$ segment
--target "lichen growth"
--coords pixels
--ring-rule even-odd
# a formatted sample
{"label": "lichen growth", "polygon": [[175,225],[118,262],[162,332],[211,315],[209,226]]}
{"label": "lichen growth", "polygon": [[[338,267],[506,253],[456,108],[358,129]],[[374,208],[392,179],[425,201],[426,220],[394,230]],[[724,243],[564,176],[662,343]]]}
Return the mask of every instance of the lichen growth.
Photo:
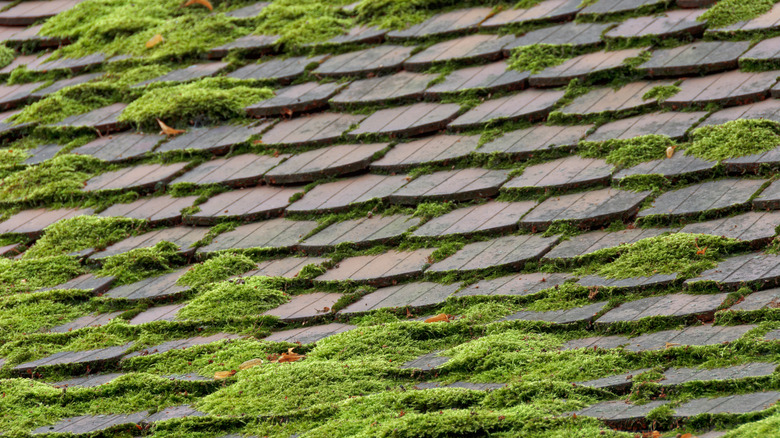
{"label": "lichen growth", "polygon": [[700,21],[706,21],[709,27],[715,29],[728,26],[743,21],[749,20],[759,16],[769,11],[774,6],[775,0],[721,0],[708,9],[696,19]]}
{"label": "lichen growth", "polygon": [[579,154],[584,157],[589,158],[605,158],[606,162],[621,168],[631,167],[642,162],[666,158],[665,152],[668,147],[675,144],[669,137],[655,134],[647,135],[625,139],[612,139],[600,142],[584,141],[579,144]]}
{"label": "lichen growth", "polygon": [[551,44],[533,44],[535,45],[521,46],[512,50],[511,56],[508,62],[509,68],[520,71],[527,71],[531,73],[537,73],[549,67],[558,66],[575,55],[574,45],[568,44],[557,45]]}
{"label": "lichen growth", "polygon": [[769,120],[759,119],[741,119],[731,121],[718,125],[705,126],[694,130],[691,135],[692,142],[686,149],[686,154],[693,155],[706,160],[716,161],[765,152],[780,146],[780,123]]}

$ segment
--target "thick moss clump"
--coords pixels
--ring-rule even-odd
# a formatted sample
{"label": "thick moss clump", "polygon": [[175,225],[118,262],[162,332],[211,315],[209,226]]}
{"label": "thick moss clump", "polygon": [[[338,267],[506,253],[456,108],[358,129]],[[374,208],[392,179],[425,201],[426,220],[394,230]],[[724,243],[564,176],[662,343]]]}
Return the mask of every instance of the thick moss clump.
{"label": "thick moss clump", "polygon": [[249,277],[237,282],[228,281],[209,286],[204,292],[189,302],[178,314],[180,318],[186,319],[230,321],[246,317],[257,316],[288,301],[290,297],[281,291],[268,286],[267,277]]}
{"label": "thick moss clump", "polygon": [[705,126],[692,131],[692,143],[686,150],[686,154],[691,154],[706,160],[720,160],[765,152],[780,146],[780,123],[768,120],[758,119],[742,119],[727,122],[721,125]]}
{"label": "thick moss clump", "polygon": [[85,113],[121,101],[121,91],[116,85],[99,82],[81,84],[67,87],[52,94],[39,101],[26,106],[15,118],[15,122],[37,122],[43,124],[48,124],[58,122],[69,116]]}
{"label": "thick moss clump", "polygon": [[[738,244],[736,240],[723,237],[701,234],[677,233],[643,239],[634,243],[598,251],[591,255],[597,259],[610,255],[617,256],[612,262],[605,264],[600,261],[596,263],[595,273],[608,278],[624,278],[678,273],[680,277],[691,277],[707,269],[713,268],[724,256]],[[591,270],[586,267],[579,270],[584,273]]]}
{"label": "thick moss clump", "polygon": [[727,26],[742,21],[750,20],[767,12],[771,9],[775,2],[772,0],[721,0],[711,7],[697,18],[700,21],[707,21],[708,27],[713,28],[718,28]]}
{"label": "thick moss clump", "polygon": [[255,264],[249,257],[239,254],[226,253],[210,259],[200,264],[194,266],[178,280],[179,284],[196,287],[224,280],[232,276],[244,273],[254,268]]}
{"label": "thick moss clump", "polygon": [[580,143],[580,155],[587,158],[604,158],[610,164],[623,168],[631,167],[642,162],[665,158],[665,152],[668,147],[674,144],[670,138],[662,135],[651,134],[627,139],[613,139],[601,142],[584,141]]}
{"label": "thick moss clump", "polygon": [[45,200],[65,202],[80,194],[84,183],[99,163],[97,159],[85,156],[69,155],[62,155],[49,160],[43,163],[9,175],[0,181],[0,202],[15,202],[24,201],[29,202]]}
{"label": "thick moss clump", "polygon": [[98,276],[114,276],[116,285],[132,283],[145,278],[171,272],[174,266],[183,263],[183,258],[179,253],[179,247],[171,242],[163,241],[150,248],[139,248],[107,258],[103,263],[102,269],[98,272]]}
{"label": "thick moss clump", "polygon": [[575,55],[574,46],[567,44],[562,45],[542,44],[533,44],[535,45],[521,46],[513,49],[508,65],[512,69],[520,71],[527,71],[531,73],[537,73],[549,67],[556,66],[561,64]]}
{"label": "thick moss clump", "polygon": [[16,55],[15,51],[7,46],[0,46],[0,68],[4,67],[8,65],[12,62]]}
{"label": "thick moss clump", "polygon": [[59,221],[46,228],[43,237],[24,253],[24,259],[46,256],[66,254],[73,252],[91,248],[101,249],[128,236],[144,225],[146,221],[120,217],[80,216]]}
{"label": "thick moss clump", "polygon": [[351,2],[350,0],[325,1],[321,0],[276,0],[263,10],[258,17],[258,25],[254,33],[281,36],[280,42],[294,46],[298,46],[305,43],[323,41],[348,31],[354,24],[353,19],[341,13],[338,8]]}
{"label": "thick moss clump", "polygon": [[192,83],[150,89],[126,108],[120,116],[120,120],[134,123],[143,127],[153,129],[157,124],[157,117],[170,125],[184,126],[187,122],[195,118],[206,123],[245,116],[244,107],[273,96],[273,92],[268,88],[252,88],[245,85],[240,81],[227,78],[208,78]]}
{"label": "thick moss clump", "polygon": [[6,295],[13,292],[33,291],[43,287],[54,286],[65,282],[83,273],[84,269],[75,258],[64,256],[52,256],[29,260],[14,261],[0,257],[0,295]]}

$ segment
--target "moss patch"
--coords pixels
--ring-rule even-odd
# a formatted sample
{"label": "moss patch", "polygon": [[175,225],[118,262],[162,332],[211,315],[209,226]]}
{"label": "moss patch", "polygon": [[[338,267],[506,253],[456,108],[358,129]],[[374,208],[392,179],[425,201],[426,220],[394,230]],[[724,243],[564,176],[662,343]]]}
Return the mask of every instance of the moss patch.
{"label": "moss patch", "polygon": [[711,7],[696,19],[700,21],[707,21],[709,28],[719,28],[731,25],[741,21],[749,20],[759,16],[769,11],[775,3],[773,0],[721,0]]}
{"label": "moss patch", "polygon": [[10,64],[16,56],[16,52],[12,49],[8,47],[3,45],[4,46],[0,46],[0,69]]}
{"label": "moss patch", "polygon": [[738,157],[765,152],[780,146],[780,123],[768,120],[758,119],[741,119],[727,122],[721,125],[705,126],[694,130],[691,135],[692,143],[686,150],[686,154],[694,155],[703,159],[712,161]]}
{"label": "moss patch", "polygon": [[665,152],[668,147],[675,143],[668,137],[654,134],[649,135],[635,137],[627,139],[613,139],[601,142],[584,141],[580,143],[579,147],[580,155],[587,158],[604,158],[610,164],[623,168],[631,167],[642,162],[655,160],[665,158]]}
{"label": "moss patch", "polygon": [[179,284],[195,287],[199,287],[207,284],[225,280],[231,276],[241,274],[255,268],[255,263],[248,257],[242,254],[224,253],[194,266],[178,280]]}
{"label": "moss patch", "polygon": [[660,103],[673,96],[677,94],[682,89],[676,85],[659,85],[653,87],[645,93],[642,97],[643,100],[655,100]]}
{"label": "moss patch", "polygon": [[24,107],[14,120],[18,122],[35,122],[46,124],[58,122],[69,116],[81,114],[121,101],[121,90],[113,84],[99,82],[81,84],[67,87],[52,94],[39,101]]}
{"label": "moss patch", "polygon": [[45,229],[44,236],[40,239],[28,250],[24,254],[24,258],[34,258],[43,256],[60,255],[91,248],[102,249],[109,245],[125,238],[144,225],[145,221],[120,217],[80,216],[59,221]]}
{"label": "moss patch", "polygon": [[537,73],[549,67],[558,66],[575,55],[574,45],[568,44],[561,45],[545,44],[533,44],[535,45],[521,46],[513,49],[508,64],[510,68],[520,71],[527,71],[531,73]]}
{"label": "moss patch", "polygon": [[81,190],[85,182],[95,170],[100,163],[97,159],[88,156],[66,155],[61,155],[37,165],[9,175],[0,181],[0,202],[36,202],[44,200],[56,202],[67,202],[82,194]]}
{"label": "moss patch", "polygon": [[265,311],[272,309],[288,301],[289,297],[281,291],[270,287],[266,277],[251,277],[236,281],[226,281],[209,286],[198,296],[189,302],[179,313],[180,318],[202,320],[231,321],[251,316],[258,316]]}
{"label": "moss patch", "polygon": [[110,257],[104,260],[102,268],[98,272],[98,276],[114,276],[116,285],[132,283],[148,277],[171,272],[173,267],[183,262],[183,257],[178,253],[179,249],[176,245],[170,242],[163,241],[150,248],[140,248]]}

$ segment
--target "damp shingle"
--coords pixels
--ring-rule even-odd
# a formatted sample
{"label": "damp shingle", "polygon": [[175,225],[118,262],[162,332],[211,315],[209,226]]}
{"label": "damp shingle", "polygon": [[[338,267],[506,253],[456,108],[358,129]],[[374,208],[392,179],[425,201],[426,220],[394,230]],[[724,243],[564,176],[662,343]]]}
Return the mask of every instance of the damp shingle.
{"label": "damp shingle", "polygon": [[286,120],[278,123],[272,128],[262,135],[261,140],[263,144],[274,145],[286,145],[297,146],[319,144],[331,142],[339,138],[354,125],[359,123],[367,116],[342,113],[319,113],[313,115],[305,116],[290,120]]}
{"label": "damp shingle", "polygon": [[328,77],[361,76],[372,74],[382,74],[400,70],[404,61],[410,57],[415,48],[411,46],[383,45],[358,51],[349,52],[331,57],[323,61],[312,73],[316,75]]}
{"label": "damp shingle", "polygon": [[116,287],[109,290],[103,296],[111,298],[119,298],[132,301],[150,299],[160,299],[178,296],[190,288],[186,286],[177,285],[177,280],[191,268],[186,267],[171,273],[149,278],[133,283]]}
{"label": "damp shingle", "polygon": [[139,248],[146,248],[155,246],[159,242],[165,241],[173,243],[179,247],[181,253],[185,255],[192,254],[195,250],[192,245],[204,238],[208,232],[208,228],[198,228],[192,227],[181,226],[151,231],[146,233],[126,238],[90,256],[91,260],[99,260]]}
{"label": "damp shingle", "polygon": [[684,176],[687,177],[698,175],[705,175],[710,172],[717,166],[718,162],[706,161],[692,155],[686,155],[682,152],[673,155],[672,158],[663,158],[638,164],[632,167],[620,170],[613,176],[616,181],[630,176],[641,175],[660,175],[673,180],[677,179]]}
{"label": "damp shingle", "polygon": [[578,23],[573,22],[564,24],[546,27],[528,32],[518,38],[504,48],[504,56],[509,57],[513,48],[541,44],[560,45],[569,44],[578,48],[583,48],[595,46],[601,44],[602,40],[601,36],[603,32],[612,26],[612,24],[592,23]]}
{"label": "damp shingle", "polygon": [[748,295],[731,307],[730,310],[741,311],[754,311],[764,309],[775,309],[780,308],[780,288],[773,289],[752,293]]}
{"label": "damp shingle", "polygon": [[262,313],[262,315],[277,317],[284,322],[298,322],[311,320],[331,313],[331,309],[342,296],[342,294],[337,293],[315,292],[297,295],[291,297],[290,301],[275,308]]}
{"label": "damp shingle", "polygon": [[197,196],[177,197],[165,196],[142,198],[127,204],[115,204],[100,212],[97,216],[110,217],[125,217],[146,220],[152,224],[156,224],[162,222],[177,222],[181,220],[182,215],[181,210],[185,208],[192,207],[198,198]]}
{"label": "damp shingle", "polygon": [[572,148],[581,140],[593,125],[562,126],[537,125],[533,127],[506,132],[497,138],[485,144],[474,152],[481,154],[488,154],[496,152],[509,154],[517,158],[528,158],[539,152],[559,149]]}
{"label": "damp shingle", "polygon": [[523,296],[532,295],[551,288],[556,288],[564,283],[568,280],[574,278],[570,275],[565,273],[528,273],[501,277],[489,280],[482,280],[478,282],[467,286],[455,294],[456,297],[473,296],[477,295],[496,296]]}
{"label": "damp shingle", "polygon": [[375,144],[356,144],[332,146],[313,150],[292,156],[264,174],[264,180],[270,184],[285,184],[304,183],[326,178],[333,177],[356,172],[366,170],[376,154],[387,147],[388,143],[377,143]]}
{"label": "damp shingle", "polygon": [[589,275],[581,278],[576,282],[582,286],[595,289],[604,288],[609,288],[626,291],[639,291],[653,287],[666,286],[674,282],[677,278],[677,274],[655,274],[648,276],[621,278],[607,278],[597,275]]}
{"label": "damp shingle", "polygon": [[281,342],[305,344],[312,344],[331,336],[357,328],[357,326],[339,323],[330,323],[330,324],[305,327],[275,332],[263,339],[266,341],[273,342]]}
{"label": "damp shingle", "polygon": [[563,325],[583,322],[590,323],[595,317],[600,312],[607,306],[607,301],[564,310],[555,310],[539,312],[535,311],[521,311],[505,317],[500,321],[513,321],[518,320],[537,321]]}
{"label": "damp shingle", "polygon": [[160,321],[174,321],[178,313],[186,304],[173,304],[162,306],[152,307],[140,313],[131,319],[128,323],[130,325],[137,325]]}
{"label": "damp shingle", "polygon": [[666,228],[635,228],[612,232],[604,231],[594,231],[574,236],[567,240],[563,241],[543,257],[544,260],[550,260],[559,259],[566,260],[581,256],[587,255],[599,250],[609,248],[613,248],[623,244],[630,244],[646,238],[655,237],[673,230]]}
{"label": "damp shingle", "polygon": [[485,93],[523,89],[527,85],[529,73],[510,69],[505,61],[499,61],[493,63],[460,69],[447,74],[443,80],[425,90],[425,96],[434,99],[441,98],[451,93],[456,93],[468,90],[478,90]]}
{"label": "damp shingle", "polygon": [[41,359],[16,365],[12,370],[18,374],[27,374],[44,367],[61,366],[91,366],[96,369],[95,365],[108,362],[117,362],[124,354],[126,350],[130,347],[131,343],[125,345],[82,351],[65,351],[51,355]]}
{"label": "damp shingle", "polygon": [[780,147],[777,147],[768,151],[735,158],[729,158],[723,161],[727,172],[734,174],[753,173],[758,173],[762,166],[768,166],[773,167],[780,164]]}
{"label": "damp shingle", "polygon": [[604,141],[612,139],[625,139],[648,135],[662,135],[677,140],[684,138],[686,134],[699,120],[707,115],[706,111],[690,112],[677,112],[670,111],[652,113],[609,122],[600,126],[585,139],[589,141]]}
{"label": "damp shingle", "polygon": [[364,134],[395,136],[414,136],[442,130],[460,113],[460,106],[455,104],[418,103],[411,105],[384,109],[377,111],[361,121],[359,127],[349,133],[350,138],[358,138]]}
{"label": "damp shingle", "polygon": [[476,135],[469,136],[447,135],[435,135],[416,140],[397,144],[378,160],[371,163],[370,168],[373,170],[377,169],[385,171],[401,171],[413,166],[427,164],[446,164],[450,161],[466,157],[477,149],[480,136]]}
{"label": "damp shingle", "polygon": [[239,38],[231,42],[209,49],[206,56],[211,59],[222,59],[232,52],[240,52],[244,55],[255,57],[274,52],[279,41],[280,37],[275,35],[255,35],[251,34]]}
{"label": "damp shingle", "polygon": [[58,333],[64,333],[83,328],[92,327],[98,327],[103,326],[123,313],[121,310],[117,312],[94,314],[90,314],[76,319],[68,323],[56,326],[48,330],[49,332]]}
{"label": "damp shingle", "polygon": [[612,174],[613,166],[601,159],[589,158],[582,158],[575,155],[526,167],[520,175],[516,176],[503,185],[503,189],[569,189],[608,182]]}
{"label": "damp shingle", "polygon": [[387,29],[382,29],[376,26],[359,25],[354,27],[343,33],[325,41],[308,43],[303,46],[324,46],[350,44],[371,44],[383,42],[388,31]]}
{"label": "damp shingle", "polygon": [[551,249],[558,241],[558,237],[542,237],[537,235],[503,236],[492,240],[471,243],[466,245],[454,254],[428,268],[427,272],[440,272],[457,271],[464,272],[499,267],[508,267],[517,268],[521,267],[527,262],[537,260]]}
{"label": "damp shingle", "polygon": [[722,293],[718,294],[697,295],[675,294],[649,297],[624,303],[612,309],[599,318],[595,323],[603,325],[620,322],[636,322],[643,318],[654,317],[665,317],[682,318],[694,316],[701,319],[710,320],[714,317],[715,312],[725,301],[729,294]]}
{"label": "damp shingle", "polygon": [[769,11],[752,19],[740,21],[730,25],[719,28],[712,28],[707,31],[708,34],[716,34],[722,32],[728,34],[737,34],[741,32],[747,32],[773,30],[780,27],[780,5],[775,4]]}
{"label": "damp shingle", "polygon": [[749,41],[697,41],[697,42],[668,49],[652,50],[650,59],[636,68],[650,77],[667,77],[702,74],[709,74],[737,68],[738,58],[750,47]]}
{"label": "damp shingle", "polygon": [[780,278],[780,255],[761,253],[750,253],[742,255],[730,257],[722,261],[714,268],[704,271],[697,277],[685,281],[685,285],[689,286],[699,282],[716,282],[720,288],[736,289],[742,285],[749,284],[755,288],[777,285]]}
{"label": "damp shingle", "polygon": [[28,1],[20,3],[0,13],[0,25],[19,26],[29,25],[41,20],[51,17],[72,8],[78,4],[82,0],[50,0],[46,1]]}
{"label": "damp shingle", "polygon": [[512,8],[500,11],[489,18],[481,24],[481,28],[497,28],[510,25],[534,22],[549,21],[554,22],[571,20],[581,8],[581,0],[546,0],[527,8]]}
{"label": "damp shingle", "polygon": [[144,156],[153,150],[165,137],[161,135],[137,133],[128,132],[101,137],[77,148],[73,149],[70,153],[80,155],[88,155],[110,163],[116,163]]}
{"label": "damp shingle", "polygon": [[88,180],[82,189],[87,192],[93,192],[101,190],[145,190],[154,188],[160,185],[164,185],[175,177],[184,170],[188,163],[185,162],[166,165],[160,164],[151,164],[125,168],[120,170],[107,172],[94,177]]}
{"label": "damp shingle", "polygon": [[62,148],[62,146],[57,144],[48,144],[40,146],[33,149],[26,150],[25,152],[29,156],[21,163],[25,165],[33,165],[41,163],[54,157]]}
{"label": "damp shingle", "polygon": [[197,253],[207,253],[224,250],[233,249],[266,248],[283,249],[294,247],[304,237],[317,228],[317,221],[296,221],[279,218],[250,224],[241,225],[230,231],[217,235],[211,243],[198,249]]}
{"label": "damp shingle", "polygon": [[253,186],[261,183],[264,174],[290,156],[282,153],[277,156],[267,155],[242,154],[226,158],[214,159],[203,163],[180,176],[171,182],[171,184],[184,183],[201,184],[218,184],[231,187]]}
{"label": "damp shingle", "polygon": [[199,205],[200,210],[185,218],[185,222],[193,224],[211,224],[223,218],[235,218],[245,220],[252,220],[256,218],[262,218],[279,216],[290,203],[290,198],[302,190],[298,188],[292,188],[260,186],[258,187],[240,189],[222,193],[209,198],[205,203]]}
{"label": "damp shingle", "polygon": [[377,286],[383,286],[393,284],[397,281],[421,275],[429,263],[430,257],[435,249],[425,248],[412,251],[401,251],[391,250],[378,255],[357,256],[344,259],[320,276],[316,277],[315,281],[351,281],[371,284]]}
{"label": "damp shingle", "polygon": [[611,15],[635,11],[641,11],[648,8],[659,7],[665,6],[667,2],[664,0],[600,0],[587,6],[580,11],[579,15],[585,16],[592,15]]}
{"label": "damp shingle", "polygon": [[419,176],[394,192],[389,197],[390,202],[399,204],[410,205],[436,200],[461,201],[492,197],[498,194],[499,189],[508,178],[508,171],[502,170],[492,170],[477,168],[468,168],[458,170],[442,171]]}
{"label": "damp shingle", "polygon": [[322,84],[314,82],[308,82],[302,84],[294,85],[275,91],[275,96],[271,98],[260,101],[245,108],[248,114],[253,117],[281,116],[282,115],[291,116],[296,113],[311,112],[328,106],[328,100],[337,93],[346,85],[334,82]]}
{"label": "damp shingle", "polygon": [[420,99],[431,81],[437,78],[437,75],[416,73],[402,71],[391,75],[365,79],[355,81],[346,86],[344,90],[330,100],[330,103],[336,107],[347,107],[358,104],[383,104],[395,101],[414,101]]}
{"label": "damp shingle", "polygon": [[70,116],[55,124],[55,126],[81,128],[93,128],[103,135],[113,132],[123,130],[127,124],[119,122],[118,118],[127,105],[123,103],[116,103],[111,105],[93,110],[89,112],[82,114]]}
{"label": "damp shingle", "polygon": [[769,209],[776,210],[780,209],[780,182],[774,181],[765,189],[761,193],[758,197],[754,199],[753,204],[755,208],[764,210]]}
{"label": "damp shingle", "polygon": [[309,66],[315,66],[327,59],[328,55],[321,55],[312,57],[292,57],[283,59],[275,58],[260,63],[250,64],[240,68],[226,75],[231,78],[252,80],[271,81],[275,81],[286,84],[303,75]]}
{"label": "damp shingle", "polygon": [[457,130],[479,127],[490,122],[503,121],[513,121],[524,120],[535,121],[544,120],[554,106],[564,95],[564,91],[558,90],[548,90],[528,89],[518,93],[504,97],[488,100],[466,112],[449,124],[450,128]]}
{"label": "damp shingle", "polygon": [[666,99],[661,105],[674,109],[695,106],[702,106],[713,103],[725,106],[743,105],[762,100],[769,96],[770,90],[780,75],[780,71],[773,71],[752,73],[737,71],[724,72],[702,77],[688,78],[682,81],[679,92],[673,96]]}
{"label": "damp shingle", "polygon": [[327,258],[313,257],[287,257],[287,258],[264,261],[257,264],[255,269],[247,272],[240,277],[262,276],[273,277],[295,278],[301,271],[304,267],[309,265],[320,266],[328,260]]}
{"label": "damp shingle", "polygon": [[155,78],[140,82],[131,87],[141,87],[150,84],[162,82],[184,82],[214,76],[229,65],[223,62],[212,62],[214,63],[196,64],[184,68],[175,70],[161,76]]}
{"label": "damp shingle", "polygon": [[655,199],[651,206],[639,212],[639,218],[655,215],[662,215],[672,217],[678,217],[694,215],[707,211],[717,211],[747,205],[750,199],[762,186],[766,182],[762,180],[732,179],[723,179],[698,184],[664,193]]}
{"label": "damp shingle", "polygon": [[435,15],[427,20],[402,30],[390,31],[386,36],[389,41],[399,41],[436,36],[443,36],[476,31],[484,20],[492,15],[493,8],[473,8],[471,9],[460,9]]}
{"label": "damp shingle", "polygon": [[362,176],[344,179],[334,182],[317,185],[300,199],[293,203],[287,208],[287,212],[311,213],[315,212],[340,211],[357,204],[361,204],[374,199],[385,199],[409,181],[402,175],[377,175],[369,174]]}
{"label": "damp shingle", "polygon": [[10,233],[21,234],[25,234],[32,237],[39,235],[45,228],[54,223],[59,221],[77,216],[94,214],[94,210],[90,209],[67,208],[54,210],[39,208],[40,209],[23,210],[11,216],[0,224],[0,235]]}
{"label": "damp shingle", "polygon": [[413,71],[421,71],[438,64],[449,62],[471,63],[500,60],[503,56],[502,49],[516,39],[511,35],[502,36],[483,34],[476,34],[435,44],[412,56],[403,63],[405,69]]}
{"label": "damp shingle", "polygon": [[389,216],[373,216],[334,223],[303,241],[298,247],[303,250],[317,252],[347,242],[356,247],[364,247],[376,244],[384,244],[396,239],[420,222],[420,218],[414,218],[409,215],[391,215]]}
{"label": "damp shingle", "polygon": [[223,154],[227,152],[234,146],[246,142],[253,136],[259,135],[271,126],[271,122],[267,121],[262,121],[258,123],[247,125],[228,125],[192,128],[181,134],[163,143],[157,148],[155,152],[166,152],[192,149],[211,152],[215,154]]}
{"label": "damp shingle", "polygon": [[679,231],[685,233],[698,233],[719,236],[736,239],[751,244],[751,246],[757,247],[767,243],[774,237],[776,227],[780,226],[780,212],[749,212],[734,216],[703,222],[688,224]]}
{"label": "damp shingle", "polygon": [[218,333],[208,336],[201,336],[183,339],[168,341],[158,345],[138,350],[124,356],[123,361],[129,359],[136,357],[153,355],[175,350],[183,350],[194,346],[210,344],[216,342],[225,341],[229,342],[240,338],[239,335],[223,333]]}
{"label": "damp shingle", "polygon": [[0,110],[6,110],[13,109],[24,104],[26,102],[35,99],[32,95],[33,91],[45,84],[42,82],[36,82],[34,83],[11,85],[0,85]]}
{"label": "damp shingle", "polygon": [[645,49],[639,48],[614,51],[607,51],[591,53],[572,58],[558,65],[548,67],[537,73],[531,74],[528,80],[530,86],[537,87],[551,87],[567,85],[572,79],[583,79],[589,76],[600,74],[606,74],[625,67],[626,60],[639,56]]}
{"label": "damp shingle", "polygon": [[255,17],[261,13],[264,8],[271,4],[269,2],[259,2],[247,6],[235,9],[225,13],[225,16],[238,19],[242,19],[251,18]]}
{"label": "damp shingle", "polygon": [[706,9],[697,9],[693,10],[671,10],[657,16],[644,16],[627,19],[614,28],[605,33],[605,38],[620,39],[627,39],[647,37],[662,38],[699,36],[703,33],[706,26],[706,21],[701,21],[697,19]]}
{"label": "damp shingle", "polygon": [[575,116],[590,116],[631,111],[635,111],[654,106],[658,103],[655,98],[644,99],[644,95],[655,87],[672,85],[674,82],[664,81],[639,81],[627,84],[616,90],[610,87],[598,88],[576,98],[569,104],[559,110],[563,114]]}
{"label": "damp shingle", "polygon": [[534,207],[536,203],[532,201],[525,201],[521,202],[488,202],[484,204],[463,208],[459,208],[441,216],[432,219],[413,232],[414,237],[439,237],[458,234],[487,233],[498,233],[514,231],[517,227],[519,219]]}
{"label": "damp shingle", "polygon": [[56,92],[67,87],[81,84],[93,81],[94,80],[103,77],[105,73],[100,72],[90,74],[80,75],[70,78],[57,81],[50,85],[32,92],[31,95],[32,98],[41,98],[45,96]]}
{"label": "damp shingle", "polygon": [[438,283],[420,282],[382,288],[363,296],[359,300],[340,310],[338,314],[353,314],[388,308],[409,308],[414,309],[441,304],[459,288],[458,284],[443,285]]}

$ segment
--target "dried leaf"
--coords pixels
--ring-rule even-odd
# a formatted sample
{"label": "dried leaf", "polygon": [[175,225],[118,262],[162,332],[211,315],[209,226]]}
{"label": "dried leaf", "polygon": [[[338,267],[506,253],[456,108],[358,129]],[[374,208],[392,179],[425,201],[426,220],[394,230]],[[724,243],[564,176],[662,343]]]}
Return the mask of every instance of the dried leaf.
{"label": "dried leaf", "polygon": [[444,314],[439,314],[425,320],[424,322],[427,323],[439,322],[443,321],[445,322],[449,322],[453,317],[452,315]]}
{"label": "dried leaf", "polygon": [[161,130],[160,135],[164,134],[168,136],[173,136],[181,134],[185,132],[184,130],[180,130],[176,129],[170,127],[164,123],[159,119],[156,119],[158,123],[161,128]]}
{"label": "dried leaf", "polygon": [[248,369],[262,364],[263,360],[259,358],[254,358],[256,359],[251,359],[240,364],[239,369],[242,370]]}
{"label": "dried leaf", "polygon": [[677,343],[666,342],[665,345],[665,349],[671,348],[671,347],[680,345],[681,344]]}
{"label": "dried leaf", "polygon": [[680,436],[680,438],[694,438],[692,434],[690,433],[685,433]]}
{"label": "dried leaf", "polygon": [[235,370],[232,370],[228,371],[220,371],[215,373],[214,375],[214,379],[219,380],[227,378],[232,376],[237,373],[236,372]]}
{"label": "dried leaf", "polygon": [[669,146],[666,150],[666,154],[667,158],[672,158],[675,152],[676,147],[678,147],[675,145],[671,145],[673,146]]}
{"label": "dried leaf", "polygon": [[595,299],[599,292],[599,290],[597,286],[590,291],[588,295],[588,299],[591,300]]}
{"label": "dried leaf", "polygon": [[163,42],[164,42],[164,38],[161,34],[157,34],[154,36],[149,40],[145,43],[146,48],[150,49]]}
{"label": "dried leaf", "polygon": [[708,247],[706,247],[698,249],[696,254],[699,255],[703,255],[705,254]]}
{"label": "dried leaf", "polygon": [[182,6],[185,7],[195,4],[199,4],[206,7],[207,8],[211,11],[213,11],[213,7],[209,1],[207,0],[189,0]]}
{"label": "dried leaf", "polygon": [[304,358],[305,358],[305,355],[298,354],[293,351],[295,347],[290,347],[286,353],[282,353],[275,361],[279,363],[291,362],[295,362]]}

